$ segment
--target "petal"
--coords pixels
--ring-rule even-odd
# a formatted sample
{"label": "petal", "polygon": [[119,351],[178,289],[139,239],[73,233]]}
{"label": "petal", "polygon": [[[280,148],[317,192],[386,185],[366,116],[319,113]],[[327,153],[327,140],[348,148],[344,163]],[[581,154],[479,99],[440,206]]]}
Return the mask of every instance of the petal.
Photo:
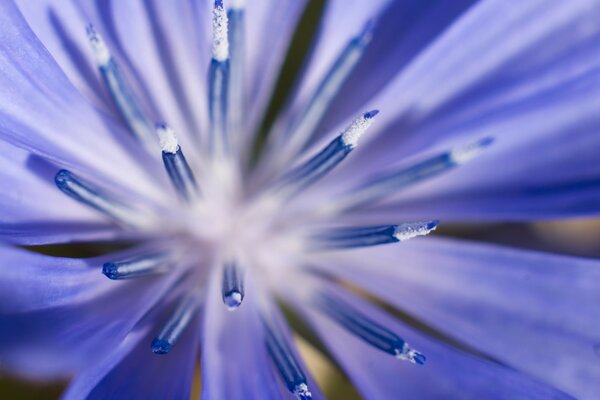
{"label": "petal", "polygon": [[[105,114],[96,109],[76,90],[27,25],[19,11],[10,0],[0,5],[0,40],[3,44],[0,54],[0,85],[2,92],[0,99],[0,138],[40,156],[58,165],[115,185],[121,185],[158,201],[164,201],[164,191],[159,190],[154,179],[147,178],[161,166],[150,162],[126,132]],[[165,174],[157,173],[159,179]]]}
{"label": "petal", "polygon": [[280,399],[283,389],[278,384],[264,345],[263,333],[256,307],[255,293],[251,284],[246,283],[246,295],[241,306],[233,312],[228,311],[221,300],[220,281],[215,273],[209,282],[207,293],[206,308],[204,316],[202,342],[202,380],[203,384],[202,399],[208,400],[217,399],[239,400],[266,399]]}
{"label": "petal", "polygon": [[254,133],[261,123],[265,113],[288,48],[289,43],[294,33],[298,21],[307,3],[307,0],[255,0],[247,2],[247,72],[246,77],[248,84],[246,88],[247,94],[247,108],[249,112],[249,134]]}
{"label": "petal", "polygon": [[424,365],[416,365],[403,361],[372,347],[362,340],[351,334],[342,327],[311,308],[299,306],[302,313],[363,396],[368,399],[414,398],[425,399],[455,398],[460,399],[499,399],[516,398],[539,399],[567,399],[571,397],[536,381],[528,376],[494,363],[461,352],[453,348],[435,341],[392,318],[367,302],[345,291],[330,284],[322,284],[320,288],[336,295],[375,322],[395,332],[408,341],[412,347],[424,353],[428,359]]}
{"label": "petal", "polygon": [[533,1],[513,6],[500,1],[482,2],[472,8],[417,58],[370,104],[382,108],[381,117],[350,160],[323,187],[333,181],[354,184],[367,176],[393,165],[407,156],[426,149],[430,152],[446,149],[486,136],[495,137],[496,143],[479,158],[450,173],[389,198],[389,211],[410,213],[414,217],[436,212],[438,217],[448,219],[515,219],[559,217],[597,213],[598,191],[594,179],[600,169],[598,159],[592,150],[599,145],[597,131],[600,126],[597,110],[600,105],[600,61],[598,57],[600,30],[595,22],[598,16],[597,2],[580,0],[567,5]]}
{"label": "petal", "polygon": [[[600,311],[600,265],[598,261],[523,251],[451,240],[430,238],[393,247],[378,249],[376,254],[367,251],[350,255],[337,255],[325,269],[354,283],[439,330],[518,370],[525,372],[578,397],[589,398],[600,390],[599,382],[596,378],[600,372],[600,365],[595,349],[600,341],[598,315]],[[549,365],[561,366],[548,369]]]}
{"label": "petal", "polygon": [[[102,361],[91,366],[75,377],[62,399],[80,399],[85,398],[94,399],[121,398],[125,399],[134,398],[157,399],[189,399],[192,386],[193,375],[198,359],[199,330],[197,321],[193,322],[173,350],[165,355],[159,355],[153,354],[150,348],[150,344],[155,334],[156,324],[149,321],[141,323]],[[145,318],[146,321],[154,318]]]}
{"label": "petal", "polygon": [[50,257],[15,249],[7,248],[2,253],[0,268],[4,270],[0,281],[2,306],[0,310],[0,357],[5,365],[10,367],[12,371],[23,376],[39,378],[55,377],[69,373],[96,360],[112,347],[118,344],[143,315],[172,287],[179,274],[172,273],[162,277],[129,281],[110,281],[101,275],[101,265],[107,258],[81,260]]}

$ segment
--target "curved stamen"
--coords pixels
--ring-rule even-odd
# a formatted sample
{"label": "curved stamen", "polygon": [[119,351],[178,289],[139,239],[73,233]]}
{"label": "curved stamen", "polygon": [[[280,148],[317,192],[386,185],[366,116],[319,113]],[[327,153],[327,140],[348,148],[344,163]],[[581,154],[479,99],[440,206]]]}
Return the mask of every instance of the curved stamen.
{"label": "curved stamen", "polygon": [[141,212],[126,205],[109,194],[89,183],[77,177],[71,172],[62,168],[55,176],[55,184],[61,191],[76,200],[101,212],[117,222],[129,226],[138,226],[145,225],[144,221],[147,221],[147,217],[141,214]]}
{"label": "curved stamen", "polygon": [[162,152],[162,157],[165,168],[177,192],[181,198],[189,202],[199,198],[200,192],[193,173],[183,153],[173,130],[166,123],[161,123],[156,125],[156,130],[159,137],[160,145]]}
{"label": "curved stamen", "polygon": [[118,280],[134,278],[163,273],[169,270],[172,266],[172,254],[165,252],[159,252],[130,258],[123,260],[104,263],[102,270],[103,274],[112,280]]}
{"label": "curved stamen", "polygon": [[359,138],[363,135],[373,122],[373,118],[378,114],[379,110],[373,110],[363,114],[352,122],[352,123],[344,132],[331,142],[320,152],[301,165],[284,176],[276,191],[287,197],[294,195],[310,186],[329,172],[345,159],[348,154],[357,146]]}
{"label": "curved stamen", "polygon": [[486,137],[426,159],[408,167],[386,173],[366,182],[344,195],[332,205],[322,211],[327,214],[339,213],[383,198],[397,191],[431,178],[448,171],[469,161],[480,154],[484,150],[494,142],[492,138]]}
{"label": "curved stamen", "polygon": [[134,135],[145,147],[149,152],[154,153],[156,150],[156,138],[153,129],[153,124],[143,111],[126,81],[116,62],[111,55],[106,44],[100,34],[96,32],[92,25],[87,25],[87,35],[94,53],[98,67],[106,86],[117,109],[127,124],[130,130]]}
{"label": "curved stamen", "polygon": [[302,369],[284,336],[280,329],[272,323],[268,323],[266,318],[262,316],[262,320],[265,331],[266,341],[267,348],[271,359],[277,368],[289,391],[293,393],[298,400],[308,400],[312,398],[311,392],[309,391],[306,377]]}
{"label": "curved stamen", "polygon": [[229,146],[227,129],[228,113],[228,91],[230,75],[229,60],[228,25],[228,18],[222,0],[215,0],[213,12],[213,26],[212,57],[209,69],[209,114],[211,125],[211,146],[212,153],[222,157],[227,154]]}
{"label": "curved stamen", "polygon": [[373,35],[374,21],[369,21],[358,35],[350,40],[327,72],[301,114],[300,119],[295,122],[292,129],[282,137],[285,143],[281,156],[283,160],[293,158],[308,142],[313,136],[316,128],[335,97],[361,58]]}
{"label": "curved stamen", "polygon": [[343,300],[332,294],[321,292],[316,296],[315,305],[317,309],[345,328],[351,333],[360,338],[372,346],[392,355],[401,360],[405,360],[415,364],[424,364],[426,358],[423,354],[412,348],[401,338],[393,332],[369,318]]}
{"label": "curved stamen", "polygon": [[153,340],[151,344],[152,352],[156,354],[166,354],[170,352],[192,320],[196,312],[200,305],[200,301],[195,293],[191,293],[180,300],[172,315],[166,320],[159,333]]}
{"label": "curved stamen", "polygon": [[435,230],[440,221],[435,220],[430,221],[425,221],[405,223],[397,225],[388,225],[365,227],[349,227],[335,228],[322,231],[311,237],[311,247],[314,249],[325,249],[348,248],[372,246],[408,240],[418,236],[426,235]]}
{"label": "curved stamen", "polygon": [[230,262],[223,265],[222,288],[222,298],[224,303],[228,310],[232,311],[237,309],[242,303],[244,296],[244,272],[238,263],[234,262]]}

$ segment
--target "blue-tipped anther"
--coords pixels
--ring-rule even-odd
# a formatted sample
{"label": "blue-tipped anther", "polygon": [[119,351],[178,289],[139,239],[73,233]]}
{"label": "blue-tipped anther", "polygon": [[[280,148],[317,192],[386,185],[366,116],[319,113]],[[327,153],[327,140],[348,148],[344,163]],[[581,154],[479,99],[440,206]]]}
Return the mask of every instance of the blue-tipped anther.
{"label": "blue-tipped anther", "polygon": [[[228,18],[228,38],[229,44],[230,74],[227,112],[228,114],[228,132],[239,135],[245,128],[243,124],[244,118],[245,95],[244,86],[244,81],[246,45],[246,26],[245,5],[243,0],[235,0],[229,2],[229,6],[227,14]],[[233,136],[231,141],[236,141]]]}
{"label": "blue-tipped anther", "polygon": [[191,202],[199,197],[200,191],[193,173],[181,149],[174,131],[164,122],[156,125],[156,131],[158,135],[162,154],[163,163],[171,181],[180,197],[185,200]]}
{"label": "blue-tipped anther", "polygon": [[315,304],[318,310],[322,312],[354,335],[360,338],[372,346],[380,350],[392,355],[401,360],[405,360],[417,364],[423,364],[425,361],[425,356],[421,353],[411,348],[405,341],[392,331],[374,321],[337,296],[322,292],[317,295]]}
{"label": "blue-tipped anther", "polygon": [[239,265],[235,262],[230,262],[225,264],[223,268],[222,285],[222,300],[228,310],[232,311],[237,309],[242,304],[244,296],[244,274]]}
{"label": "blue-tipped anther", "polygon": [[101,190],[90,183],[83,180],[77,177],[71,172],[62,168],[55,176],[55,185],[64,193],[78,201],[103,213],[117,222],[126,225],[137,225],[141,221],[139,213]]}
{"label": "blue-tipped anther", "polygon": [[378,114],[378,110],[374,110],[362,114],[357,118],[335,139],[331,142],[322,150],[314,156],[282,177],[282,178],[276,189],[280,193],[286,197],[290,197],[307,188],[320,179],[332,170],[345,159],[348,154],[356,147],[360,138],[367,130],[371,126],[374,117]]}
{"label": "blue-tipped anther", "polygon": [[102,273],[110,279],[114,280],[118,280],[134,278],[166,272],[171,266],[171,264],[168,253],[157,253],[126,259],[127,260],[108,262],[102,265]]}
{"label": "blue-tipped anther", "polygon": [[151,344],[152,352],[156,354],[166,354],[170,352],[194,317],[195,313],[199,306],[199,302],[197,297],[194,293],[190,293],[179,301],[173,314],[166,320],[159,333],[153,340]]}
{"label": "blue-tipped anther", "polygon": [[323,230],[312,237],[313,247],[317,249],[328,249],[345,248],[364,247],[392,243],[408,240],[418,236],[426,235],[437,228],[439,223],[436,219],[431,221],[424,221],[404,223],[397,225],[386,225],[363,227],[343,227]]}
{"label": "blue-tipped anther", "polygon": [[224,10],[222,1],[215,1],[215,5],[213,11],[212,28],[213,32],[212,45],[212,58],[209,66],[208,87],[208,101],[210,125],[210,138],[212,154],[218,157],[226,156],[229,152],[228,125],[229,85],[230,78],[229,55],[228,26],[228,19],[227,12]]}
{"label": "blue-tipped anther", "polygon": [[267,348],[271,359],[275,365],[288,390],[295,395],[298,400],[307,400],[312,399],[312,395],[308,387],[306,377],[294,353],[280,328],[274,323],[269,323],[265,317],[262,317],[263,323],[265,329],[265,333]]}

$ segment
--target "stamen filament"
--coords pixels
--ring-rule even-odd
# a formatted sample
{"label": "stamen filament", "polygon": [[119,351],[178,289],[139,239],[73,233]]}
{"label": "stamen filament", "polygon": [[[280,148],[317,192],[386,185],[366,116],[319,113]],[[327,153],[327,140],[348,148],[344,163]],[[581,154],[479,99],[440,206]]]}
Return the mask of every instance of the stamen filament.
{"label": "stamen filament", "polygon": [[118,66],[116,62],[111,55],[106,44],[100,34],[96,32],[92,25],[88,25],[87,30],[88,38],[93,49],[98,67],[106,86],[117,109],[127,124],[129,129],[148,151],[154,154],[156,150],[156,138],[154,134],[152,121],[148,118],[135,98],[134,94]]}
{"label": "stamen filament", "polygon": [[169,270],[172,265],[171,255],[165,252],[144,255],[119,261],[108,262],[103,264],[103,274],[112,280],[118,280],[134,278],[163,273]]}
{"label": "stamen filament", "polygon": [[[243,128],[242,121],[244,110],[245,95],[244,84],[244,69],[246,48],[245,33],[246,26],[245,17],[245,6],[241,0],[230,1],[230,7],[228,11],[228,32],[230,59],[229,106],[228,104],[229,122],[228,132],[238,134]],[[237,138],[231,138],[233,142]]]}
{"label": "stamen filament", "polygon": [[301,150],[302,150],[312,137],[317,126],[322,119],[333,100],[361,58],[372,38],[374,25],[373,21],[369,21],[360,33],[349,42],[339,55],[327,72],[309,101],[299,120],[295,123],[293,127],[283,138],[286,142],[285,147],[282,151],[281,156],[283,160],[293,158]]}
{"label": "stamen filament", "polygon": [[423,354],[412,348],[400,337],[390,330],[372,320],[350,305],[336,296],[327,293],[321,292],[318,296],[315,304],[317,309],[348,330],[349,332],[362,339],[370,345],[394,356],[401,360],[406,360],[412,363],[421,365],[425,363],[426,358]]}
{"label": "stamen filament", "polygon": [[349,153],[357,146],[359,139],[371,125],[374,117],[378,114],[379,110],[374,110],[365,113],[353,121],[351,125],[340,135],[326,146],[323,150],[307,161],[284,176],[276,190],[280,193],[285,193],[286,197],[294,195],[310,186],[336,167],[340,163],[344,160]]}
{"label": "stamen filament", "polygon": [[262,319],[265,330],[267,348],[271,359],[277,368],[289,391],[295,395],[298,400],[308,400],[312,398],[312,395],[308,388],[306,377],[302,369],[280,329],[272,323],[268,323],[266,318],[263,317]]}
{"label": "stamen filament", "polygon": [[61,191],[76,200],[99,211],[119,223],[128,226],[141,226],[147,218],[138,211],[124,204],[118,200],[89,183],[77,177],[71,172],[62,168],[55,176],[55,184]]}
{"label": "stamen filament", "polygon": [[200,304],[198,297],[195,293],[191,293],[181,299],[172,315],[166,320],[159,333],[153,340],[151,346],[152,352],[156,354],[166,354],[170,352],[192,320]]}
{"label": "stamen filament", "polygon": [[408,240],[418,236],[426,235],[435,229],[440,222],[436,220],[426,221],[404,223],[397,225],[386,225],[366,227],[350,227],[334,228],[320,232],[312,237],[312,248],[317,249],[325,249],[348,248],[372,246]]}
{"label": "stamen filament", "polygon": [[162,151],[162,157],[165,168],[177,192],[183,200],[191,202],[199,197],[200,192],[193,173],[183,153],[173,130],[164,123],[156,125],[156,130],[159,137],[160,144]]}
{"label": "stamen filament", "polygon": [[244,272],[238,263],[234,262],[228,262],[223,266],[222,287],[222,298],[224,303],[228,310],[232,311],[237,309],[242,303],[244,296]]}
{"label": "stamen filament", "polygon": [[222,0],[215,0],[213,12],[213,28],[212,57],[209,69],[209,115],[211,126],[211,147],[212,153],[221,156],[227,155],[229,150],[229,145],[227,129],[228,115],[228,97],[230,73],[229,60],[228,25],[228,18]]}
{"label": "stamen filament", "polygon": [[[421,161],[411,166],[387,173],[371,180],[342,196],[333,207],[337,213],[355,208],[383,198],[397,191],[431,178],[448,171],[469,161],[480,154],[483,150],[493,143],[493,138],[487,137]],[[326,212],[331,213],[332,209]]]}

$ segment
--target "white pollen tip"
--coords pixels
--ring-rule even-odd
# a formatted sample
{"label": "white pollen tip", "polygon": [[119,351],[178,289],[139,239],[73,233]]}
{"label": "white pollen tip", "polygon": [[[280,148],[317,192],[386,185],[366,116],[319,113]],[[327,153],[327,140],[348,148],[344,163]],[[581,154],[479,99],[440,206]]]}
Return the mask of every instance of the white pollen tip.
{"label": "white pollen tip", "polygon": [[229,3],[229,5],[230,9],[235,10],[241,10],[245,8],[245,0],[231,0]]}
{"label": "white pollen tip", "polygon": [[215,6],[213,10],[213,15],[212,26],[213,30],[212,53],[213,58],[218,61],[225,61],[229,56],[228,29],[228,21],[227,14],[223,6],[222,1],[215,1]]}
{"label": "white pollen tip", "polygon": [[341,137],[344,144],[352,148],[356,147],[360,138],[373,123],[373,119],[379,112],[378,110],[374,110],[365,113],[353,121],[347,129],[342,133]]}
{"label": "white pollen tip", "polygon": [[101,35],[97,33],[93,25],[89,24],[86,28],[86,32],[96,59],[96,63],[100,66],[106,65],[110,61],[111,57],[109,50]]}
{"label": "white pollen tip", "polygon": [[430,221],[425,221],[406,223],[401,224],[397,226],[395,230],[394,237],[400,241],[408,240],[414,238],[418,236],[423,236],[428,234],[437,228],[439,221],[435,220]]}
{"label": "white pollen tip", "polygon": [[156,129],[159,139],[159,143],[162,151],[166,153],[170,153],[174,154],[179,150],[179,146],[177,138],[175,134],[174,130],[164,123],[159,123],[161,124],[157,124]]}
{"label": "white pollen tip", "polygon": [[305,400],[306,399],[310,399],[312,398],[312,394],[309,390],[307,385],[305,383],[301,383],[294,388],[294,395],[295,395],[297,399]]}
{"label": "white pollen tip", "polygon": [[457,164],[462,164],[467,162],[479,155],[483,151],[493,143],[494,139],[491,137],[486,137],[467,144],[453,149],[450,153],[450,157],[453,162]]}

